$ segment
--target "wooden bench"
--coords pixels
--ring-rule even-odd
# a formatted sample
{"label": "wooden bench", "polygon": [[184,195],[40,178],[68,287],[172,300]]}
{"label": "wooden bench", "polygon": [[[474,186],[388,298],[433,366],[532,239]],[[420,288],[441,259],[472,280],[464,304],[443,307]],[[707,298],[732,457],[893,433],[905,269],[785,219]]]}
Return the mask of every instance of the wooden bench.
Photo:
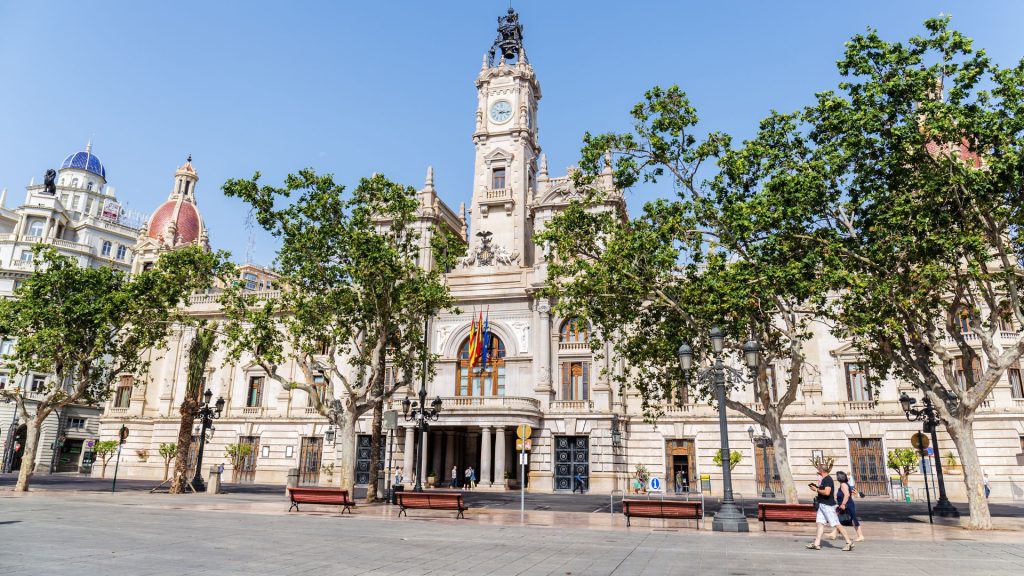
{"label": "wooden bench", "polygon": [[758,518],[762,523],[763,531],[766,531],[766,523],[770,521],[785,522],[816,522],[817,512],[812,504],[758,503]]}
{"label": "wooden bench", "polygon": [[456,518],[464,518],[463,512],[469,508],[465,506],[462,493],[446,492],[398,492],[396,495],[400,506],[399,517],[404,513],[408,517],[407,509],[429,509],[454,510],[458,512]]}
{"label": "wooden bench", "polygon": [[[622,510],[627,519],[627,526],[630,526],[630,520],[631,516],[642,517],[686,519],[703,520],[702,502],[693,501],[661,500],[623,499],[622,504]],[[699,528],[699,524],[695,527]]]}
{"label": "wooden bench", "polygon": [[351,514],[351,509],[355,504],[350,500],[348,491],[334,488],[304,487],[289,487],[288,490],[291,502],[290,512],[293,508],[299,512],[299,503],[334,505],[340,506],[342,515],[346,510]]}

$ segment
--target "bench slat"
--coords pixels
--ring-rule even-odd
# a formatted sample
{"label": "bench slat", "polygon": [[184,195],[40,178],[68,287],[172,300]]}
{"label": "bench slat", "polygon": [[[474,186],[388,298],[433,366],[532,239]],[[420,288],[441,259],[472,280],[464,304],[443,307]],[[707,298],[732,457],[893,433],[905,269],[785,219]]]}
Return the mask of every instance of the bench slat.
{"label": "bench slat", "polygon": [[817,512],[812,504],[808,504],[758,503],[758,520],[762,521],[762,525],[763,531],[766,531],[766,523],[770,521],[781,522],[816,522]]}
{"label": "bench slat", "polygon": [[698,502],[667,500],[622,500],[623,514],[627,517],[627,526],[631,525],[630,520],[631,516],[699,520],[703,518],[702,504]]}
{"label": "bench slat", "polygon": [[463,512],[469,508],[465,506],[462,493],[442,492],[431,492],[415,493],[401,492],[396,495],[400,506],[399,517],[403,514],[407,515],[407,509],[430,509],[453,510],[458,511],[457,518],[464,518]]}
{"label": "bench slat", "polygon": [[328,488],[288,487],[288,493],[292,504],[289,509],[289,513],[293,507],[296,511],[300,511],[298,505],[299,503],[310,504],[336,505],[341,507],[341,514],[347,509],[351,514],[351,507],[355,505],[350,499],[348,491],[339,489]]}

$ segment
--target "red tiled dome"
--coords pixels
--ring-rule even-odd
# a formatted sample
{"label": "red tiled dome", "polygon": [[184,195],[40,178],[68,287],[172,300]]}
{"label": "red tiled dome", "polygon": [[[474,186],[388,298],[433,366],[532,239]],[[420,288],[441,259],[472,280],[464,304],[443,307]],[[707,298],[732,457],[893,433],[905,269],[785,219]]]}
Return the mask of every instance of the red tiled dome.
{"label": "red tiled dome", "polygon": [[[150,238],[156,239],[164,235],[164,241],[173,246],[196,242],[199,239],[202,231],[201,220],[197,209],[192,203],[181,200],[169,200],[159,207],[153,214],[149,222],[147,231]],[[176,213],[176,238],[166,237],[168,222],[175,218]]]}

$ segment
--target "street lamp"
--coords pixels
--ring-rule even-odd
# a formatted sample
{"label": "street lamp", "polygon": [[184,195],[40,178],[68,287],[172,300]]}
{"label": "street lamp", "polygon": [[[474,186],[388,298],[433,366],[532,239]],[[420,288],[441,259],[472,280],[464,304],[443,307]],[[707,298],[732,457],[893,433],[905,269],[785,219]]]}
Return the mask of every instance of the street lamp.
{"label": "street lamp", "polygon": [[911,397],[906,392],[902,392],[899,401],[908,421],[923,421],[923,432],[930,433],[933,449],[935,453],[934,461],[938,485],[939,497],[933,512],[940,517],[959,517],[959,512],[947,498],[945,488],[936,429],[939,422],[937,412],[930,399],[926,394],[924,398],[924,407],[919,409],[913,407],[918,401]]}
{"label": "street lamp", "polygon": [[202,461],[207,429],[212,427],[213,420],[221,417],[225,404],[223,397],[219,397],[214,406],[210,406],[213,394],[209,389],[203,394],[204,404],[195,409],[194,416],[200,420],[199,448],[198,446],[195,474],[191,484],[193,489],[197,492],[202,492],[206,490],[205,484],[202,478]]}
{"label": "street lamp", "polygon": [[428,421],[437,421],[442,407],[442,402],[439,396],[434,399],[427,408],[426,399],[427,395],[424,384],[418,394],[418,401],[411,401],[407,396],[402,403],[404,421],[416,421],[416,442],[414,454],[414,466],[416,482],[413,491],[418,492],[423,492],[421,478],[422,474],[421,465],[422,435],[428,428]]}
{"label": "street lamp", "polygon": [[761,498],[775,498],[776,496],[770,485],[770,469],[768,459],[768,447],[773,445],[773,439],[762,429],[760,434],[755,435],[753,426],[748,426],[748,434],[755,447],[763,449],[764,487],[761,493]]}
{"label": "street lamp", "polygon": [[[745,378],[741,372],[723,364],[722,357],[725,340],[725,332],[717,326],[712,328],[709,334],[715,361],[712,367],[698,371],[695,377],[698,383],[710,381],[715,385],[719,414],[724,494],[720,509],[713,519],[713,531],[748,532],[749,528],[746,517],[736,505],[733,497],[731,477],[729,442],[725,401],[726,395],[726,373],[732,379],[744,383],[752,383],[755,379],[760,360],[761,346],[753,339],[748,340],[742,348],[744,361],[751,374],[750,379]],[[685,378],[690,378],[694,355],[692,348],[685,341],[677,351],[678,362]]]}

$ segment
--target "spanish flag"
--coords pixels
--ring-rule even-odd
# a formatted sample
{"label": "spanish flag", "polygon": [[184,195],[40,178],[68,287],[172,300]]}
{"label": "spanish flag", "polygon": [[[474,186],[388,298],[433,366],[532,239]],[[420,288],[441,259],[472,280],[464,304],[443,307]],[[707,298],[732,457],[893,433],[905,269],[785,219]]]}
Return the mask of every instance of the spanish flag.
{"label": "spanish flag", "polygon": [[468,363],[469,371],[471,372],[476,362],[479,350],[478,347],[478,329],[475,320],[471,320],[471,326],[468,341]]}

